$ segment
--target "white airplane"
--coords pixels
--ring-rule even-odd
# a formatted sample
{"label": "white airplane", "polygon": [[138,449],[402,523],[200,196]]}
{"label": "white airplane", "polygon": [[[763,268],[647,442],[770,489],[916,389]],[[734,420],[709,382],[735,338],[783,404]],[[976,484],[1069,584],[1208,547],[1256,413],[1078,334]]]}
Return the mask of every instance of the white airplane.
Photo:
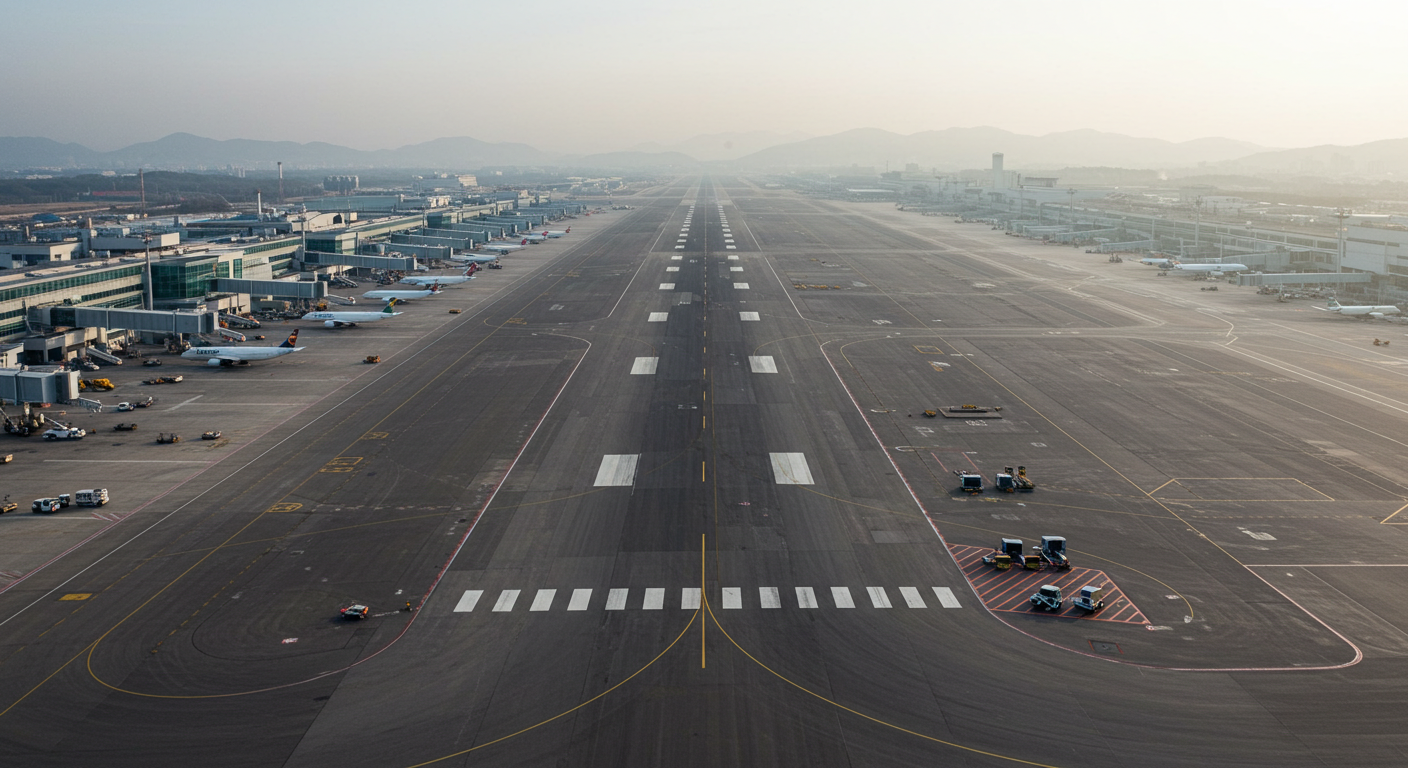
{"label": "white airplane", "polygon": [[542,232],[542,235],[548,238],[560,238],[570,233],[570,226],[564,231],[554,231],[550,230]]}
{"label": "white airplane", "polygon": [[1140,263],[1142,264],[1164,268],[1166,268],[1174,264],[1173,260],[1168,258],[1157,258],[1147,257],[1140,259]]}
{"label": "white airplane", "polygon": [[224,346],[195,347],[182,353],[180,357],[188,359],[205,359],[210,366],[230,366],[247,364],[251,361],[265,360],[299,351],[304,348],[295,345],[299,329],[295,329],[283,344],[276,346],[264,346],[246,347]]}
{"label": "white airplane", "polygon": [[376,321],[402,314],[393,310],[397,300],[392,299],[382,311],[376,312],[367,311],[353,312],[313,311],[304,315],[302,320],[318,320],[323,321],[325,327],[330,328],[345,326],[354,327],[359,323]]}
{"label": "white airplane", "polygon": [[478,269],[478,264],[472,262],[462,275],[456,276],[407,276],[398,282],[405,284],[424,286],[431,285],[457,285],[475,279],[473,275]]}
{"label": "white airplane", "polygon": [[538,244],[544,242],[546,238],[545,235],[535,234],[524,234],[522,237],[524,243]]}
{"label": "white airplane", "polygon": [[1400,314],[1402,310],[1395,305],[1340,305],[1337,300],[1332,298],[1328,303],[1326,308],[1316,308],[1325,311],[1351,316],[1380,317]]}
{"label": "white airplane", "polygon": [[500,243],[487,243],[482,246],[483,251],[507,254],[521,249],[527,246],[529,241],[523,238],[520,243],[516,244]]}
{"label": "white airplane", "polygon": [[1249,267],[1245,265],[1236,263],[1207,263],[1189,264],[1173,263],[1172,268],[1180,271],[1198,273],[1214,273],[1237,272],[1248,271]]}
{"label": "white airplane", "polygon": [[480,264],[489,264],[499,261],[499,256],[480,255],[474,254],[462,254],[448,257],[450,261],[461,263]]}
{"label": "white airplane", "polygon": [[434,295],[440,292],[438,284],[433,284],[424,290],[406,290],[384,289],[375,290],[362,294],[365,299],[379,299],[389,302],[393,300],[404,301],[423,298]]}

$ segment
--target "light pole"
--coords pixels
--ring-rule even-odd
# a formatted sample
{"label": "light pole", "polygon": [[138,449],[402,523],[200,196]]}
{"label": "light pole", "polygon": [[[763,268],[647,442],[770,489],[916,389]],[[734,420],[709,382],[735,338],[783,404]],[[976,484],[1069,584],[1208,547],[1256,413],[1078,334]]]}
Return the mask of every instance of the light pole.
{"label": "light pole", "polygon": [[1353,215],[1353,211],[1348,209],[1341,208],[1337,208],[1335,215],[1337,222],[1337,235],[1338,241],[1336,265],[1336,273],[1342,272],[1342,266],[1345,254],[1346,243],[1345,236],[1345,220]]}
{"label": "light pole", "polygon": [[154,309],[154,290],[151,263],[150,246],[151,234],[148,232],[143,235],[145,258],[145,273],[144,308],[149,311]]}

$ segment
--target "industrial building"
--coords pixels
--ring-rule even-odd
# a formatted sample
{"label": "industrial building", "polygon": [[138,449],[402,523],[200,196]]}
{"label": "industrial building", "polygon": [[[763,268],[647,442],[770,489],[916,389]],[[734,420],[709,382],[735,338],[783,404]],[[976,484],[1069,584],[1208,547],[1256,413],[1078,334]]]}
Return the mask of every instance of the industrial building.
{"label": "industrial building", "polygon": [[[214,333],[216,315],[248,311],[256,301],[286,299],[313,301],[325,296],[329,274],[350,269],[413,270],[417,258],[442,258],[505,234],[520,231],[582,210],[580,203],[552,203],[547,197],[513,195],[506,199],[447,205],[435,198],[436,208],[424,209],[428,198],[400,195],[350,195],[329,200],[348,204],[340,210],[250,214],[182,222],[180,218],[109,228],[55,226],[0,233],[0,365],[59,363],[92,349],[117,349],[138,335]],[[122,312],[103,313],[57,312],[56,308],[103,308]]]}
{"label": "industrial building", "polygon": [[[880,186],[892,190],[918,208],[989,220],[1016,234],[1086,247],[1099,252],[1146,252],[1167,254],[1187,262],[1226,260],[1247,264],[1255,271],[1274,273],[1312,273],[1323,283],[1356,283],[1383,296],[1408,298],[1408,220],[1323,209],[1280,207],[1268,210],[1237,196],[1217,194],[1214,187],[1180,189],[1177,195],[1150,200],[1116,188],[1059,186],[1059,178],[1021,175],[1005,169],[1003,153],[995,153],[984,178],[927,174],[913,170],[884,174]],[[1295,279],[1272,280],[1276,275],[1264,275],[1262,281],[1290,283]],[[1240,224],[1228,220],[1233,217],[1243,218]]]}

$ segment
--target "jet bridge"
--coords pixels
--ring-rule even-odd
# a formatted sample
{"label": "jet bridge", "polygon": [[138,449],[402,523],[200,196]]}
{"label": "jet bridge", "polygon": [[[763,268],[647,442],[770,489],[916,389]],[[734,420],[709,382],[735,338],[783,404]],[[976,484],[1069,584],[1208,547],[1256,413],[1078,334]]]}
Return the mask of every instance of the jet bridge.
{"label": "jet bridge", "polygon": [[[415,257],[380,256],[309,251],[302,258],[303,264],[325,265],[338,265],[369,269],[378,269],[411,272],[415,266]],[[287,295],[272,289],[240,291],[254,295],[269,295],[280,296]],[[287,281],[251,281],[278,286],[286,286],[292,284]],[[315,296],[305,296],[300,294],[298,298],[320,298],[323,294]],[[239,282],[222,280],[221,282]]]}
{"label": "jet bridge", "polygon": [[[270,296],[283,299],[322,299],[327,293],[326,283],[322,281],[287,281],[216,278],[216,291],[247,294],[251,296]],[[346,258],[346,254],[330,254]]]}
{"label": "jet bridge", "polygon": [[1237,275],[1237,286],[1289,285],[1300,286],[1306,285],[1353,284],[1371,283],[1373,275],[1369,273],[1291,273],[1269,274],[1259,273]]}
{"label": "jet bridge", "polygon": [[213,333],[217,326],[215,314],[207,312],[175,311],[154,311],[148,310],[54,305],[27,308],[27,320],[32,324],[46,327],[95,328],[120,329],[151,333],[194,334]]}

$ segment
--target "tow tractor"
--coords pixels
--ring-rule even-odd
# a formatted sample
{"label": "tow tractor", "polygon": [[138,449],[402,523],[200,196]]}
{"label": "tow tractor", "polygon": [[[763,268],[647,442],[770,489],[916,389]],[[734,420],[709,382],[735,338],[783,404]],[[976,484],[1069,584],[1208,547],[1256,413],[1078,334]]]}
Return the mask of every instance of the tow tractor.
{"label": "tow tractor", "polygon": [[1072,599],[1072,606],[1094,613],[1093,612],[1106,606],[1103,600],[1103,588],[1095,585],[1087,585],[1081,588],[1079,595]]}
{"label": "tow tractor", "polygon": [[972,494],[982,493],[984,489],[982,476],[976,472],[971,472],[963,470],[955,470],[954,474],[960,478],[960,484],[959,489],[967,493]]}
{"label": "tow tractor", "polygon": [[1060,587],[1048,584],[1040,587],[1029,599],[1031,606],[1039,610],[1060,612],[1063,602]]}
{"label": "tow tractor", "polygon": [[1023,543],[1021,539],[1002,538],[998,547],[990,554],[982,557],[982,562],[1000,570],[1007,570],[1011,568],[1014,562],[1023,563]]}
{"label": "tow tractor", "polygon": [[1022,539],[1002,538],[997,549],[990,554],[983,557],[982,562],[1000,570],[1006,570],[1016,565],[1028,570],[1040,570],[1044,564],[1039,555],[1025,553]]}
{"label": "tow tractor", "polygon": [[1046,563],[1057,569],[1069,569],[1071,565],[1066,555],[1066,541],[1064,537],[1056,536],[1042,536],[1040,547],[1034,547]]}
{"label": "tow tractor", "polygon": [[994,486],[996,490],[1011,493],[1017,491],[1030,491],[1034,489],[1034,484],[1026,475],[1025,466],[1018,466],[1014,472],[1013,467],[1007,466],[1002,472],[995,475]]}

